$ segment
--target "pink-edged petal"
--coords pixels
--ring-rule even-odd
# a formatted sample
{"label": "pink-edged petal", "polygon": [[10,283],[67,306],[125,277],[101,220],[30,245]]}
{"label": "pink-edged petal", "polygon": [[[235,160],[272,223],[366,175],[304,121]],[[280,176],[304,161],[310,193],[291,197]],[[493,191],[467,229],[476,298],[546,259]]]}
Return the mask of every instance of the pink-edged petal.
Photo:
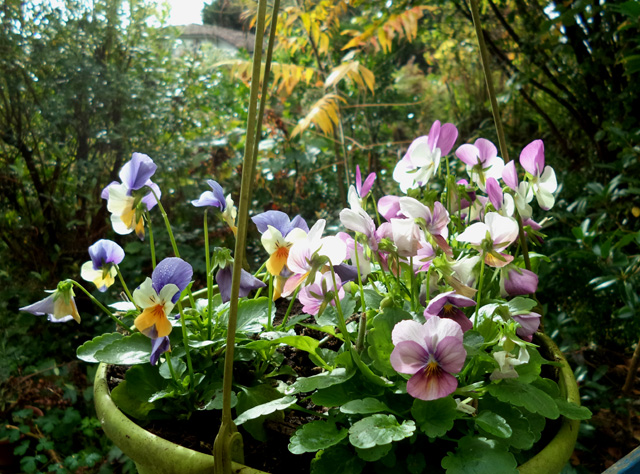
{"label": "pink-edged petal", "polygon": [[534,176],[538,176],[542,173],[545,164],[544,151],[544,145],[541,139],[537,139],[527,145],[522,151],[520,155],[520,163],[527,172]]}
{"label": "pink-edged petal", "polygon": [[415,398],[428,401],[446,397],[455,391],[458,385],[457,379],[452,375],[442,370],[438,371],[434,374],[429,376],[425,375],[425,369],[413,375],[407,383],[407,392]]}
{"label": "pink-edged petal", "polygon": [[513,242],[518,236],[518,225],[514,218],[503,216],[494,212],[489,212],[485,217],[485,222],[489,229],[494,245],[494,249],[501,250],[505,248]]}
{"label": "pink-edged petal", "polygon": [[392,332],[392,341],[394,345],[396,345],[404,341],[413,341],[419,344],[424,345],[427,334],[424,325],[414,320],[403,320],[396,324]]}
{"label": "pink-edged petal", "polygon": [[503,193],[501,188],[496,179],[492,177],[488,177],[486,181],[486,190],[490,200],[496,210],[500,210],[502,206],[503,200]]}
{"label": "pink-edged petal", "polygon": [[441,126],[441,122],[437,119],[432,125],[429,132],[427,142],[430,150],[434,150],[437,146],[438,141],[440,134]]}
{"label": "pink-edged petal", "polygon": [[385,196],[380,198],[378,202],[378,210],[381,215],[389,222],[392,218],[401,217],[400,204],[400,197],[396,196]]}
{"label": "pink-edged petal", "polygon": [[356,165],[356,176],[355,181],[356,185],[356,189],[359,195],[361,196],[362,182],[361,172],[359,166],[360,165]]}
{"label": "pink-edged petal", "polygon": [[475,141],[474,145],[478,149],[480,162],[488,164],[493,161],[493,159],[497,157],[497,149],[495,145],[490,141],[484,138],[480,138]]}
{"label": "pink-edged petal", "polygon": [[436,351],[440,341],[441,341],[445,338],[451,337],[457,339],[462,342],[464,336],[459,324],[449,319],[436,316],[427,321],[424,326],[425,336],[425,342],[428,350],[432,353]]}
{"label": "pink-edged petal", "polygon": [[309,273],[295,274],[289,277],[286,281],[283,288],[281,295],[283,298],[293,293],[298,286],[308,277]]}
{"label": "pink-edged petal", "polygon": [[518,177],[516,168],[515,161],[509,161],[504,167],[502,173],[502,178],[506,185],[511,189],[515,191],[518,186]]}
{"label": "pink-edged petal", "polygon": [[359,192],[360,196],[363,198],[368,194],[371,189],[376,178],[376,173],[370,173],[367,177],[362,185],[361,189]]}
{"label": "pink-edged petal", "polygon": [[445,123],[441,128],[439,137],[437,143],[437,147],[440,148],[442,156],[446,155],[450,152],[453,147],[458,136],[458,131],[454,124],[449,123]]}
{"label": "pink-edged petal", "polygon": [[393,368],[399,373],[414,374],[421,370],[427,363],[429,359],[429,355],[425,348],[417,342],[411,341],[403,341],[396,345],[390,356],[390,361]]}
{"label": "pink-edged petal", "polygon": [[428,226],[428,231],[433,235],[442,235],[445,239],[448,235],[448,225],[450,221],[449,213],[441,202],[437,201],[434,204],[433,210],[431,213],[431,221]]}
{"label": "pink-edged petal", "polygon": [[455,154],[461,161],[470,166],[475,166],[478,162],[480,153],[477,147],[473,145],[469,144],[463,144],[456,150]]}
{"label": "pink-edged petal", "polygon": [[344,262],[347,257],[347,246],[338,236],[328,236],[320,239],[318,254],[328,258],[333,266],[336,266]]}
{"label": "pink-edged petal", "polygon": [[494,268],[501,268],[507,265],[513,261],[514,257],[510,255],[503,253],[499,253],[501,258],[497,258],[493,253],[494,252],[490,252],[485,254],[484,262],[488,265]]}
{"label": "pink-edged petal", "polygon": [[[454,374],[461,371],[465,361],[467,353],[463,346],[461,338],[453,337],[445,337],[439,341],[434,357],[444,371]],[[451,320],[447,320],[455,323],[462,332],[462,329],[458,323]]]}
{"label": "pink-edged petal", "polygon": [[546,166],[542,174],[538,183],[539,187],[551,193],[555,192],[557,189],[557,182],[555,172],[553,168],[549,166]]}

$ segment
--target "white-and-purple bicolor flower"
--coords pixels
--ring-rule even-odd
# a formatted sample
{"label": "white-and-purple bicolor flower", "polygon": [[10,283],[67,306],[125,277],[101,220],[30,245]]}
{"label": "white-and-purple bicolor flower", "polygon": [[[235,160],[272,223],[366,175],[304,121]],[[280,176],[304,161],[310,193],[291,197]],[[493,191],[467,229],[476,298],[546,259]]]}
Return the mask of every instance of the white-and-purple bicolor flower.
{"label": "white-and-purple bicolor flower", "polygon": [[[149,156],[139,153],[133,153],[131,160],[122,167],[119,174],[121,182],[114,181],[103,189],[101,197],[107,200],[107,208],[111,214],[112,225],[115,232],[122,235],[126,235],[134,231],[141,241],[144,237],[143,211],[152,209],[157,203],[154,193],[160,198],[161,192],[158,186],[149,179],[158,168]],[[135,192],[147,187],[154,191],[141,195]]]}
{"label": "white-and-purple bicolor flower", "polygon": [[459,324],[463,332],[465,332],[473,328],[473,325],[467,316],[458,308],[475,306],[476,302],[472,299],[458,294],[454,291],[450,291],[440,294],[431,300],[424,311],[424,315],[427,320],[435,316],[443,318],[447,318],[452,320]]}
{"label": "white-and-purple bicolor flower", "polygon": [[416,188],[424,185],[436,174],[440,164],[441,157],[447,155],[451,150],[458,136],[458,131],[454,124],[448,123],[441,125],[440,120],[433,123],[428,135],[420,137],[412,142],[407,152],[394,168],[393,179],[399,183],[401,190],[405,193],[410,189]]}
{"label": "white-and-purple bicolor flower", "polygon": [[440,202],[436,201],[432,210],[427,206],[415,199],[410,197],[401,197],[400,202],[401,212],[405,215],[416,220],[418,224],[423,225],[426,232],[432,236],[436,244],[451,256],[451,249],[447,242],[448,232],[448,224],[450,220],[448,212]]}
{"label": "white-and-purple bicolor flower", "polygon": [[215,181],[210,179],[206,181],[212,190],[203,192],[197,200],[192,200],[191,204],[196,207],[210,207],[208,206],[217,207],[222,212],[224,212],[227,206],[227,202],[224,193],[223,188]]}
{"label": "white-and-purple bicolor flower", "polygon": [[192,266],[180,258],[173,257],[162,260],[156,267],[151,278],[147,278],[133,293],[133,298],[136,305],[144,310],[135,320],[134,324],[139,331],[153,339],[170,335],[172,325],[168,318],[181,293],[190,283],[193,273]]}
{"label": "white-and-purple bicolor flower", "polygon": [[401,213],[400,204],[400,197],[398,196],[387,195],[379,199],[378,204],[378,210],[379,214],[383,216],[388,223],[393,218],[399,218],[408,217]]}
{"label": "white-and-purple bicolor flower", "polygon": [[[233,264],[229,262],[224,268],[220,268],[216,275],[216,281],[218,285],[223,304],[230,301],[232,284]],[[266,287],[265,283],[255,277],[250,273],[242,269],[241,272],[240,282],[239,297],[244,297],[248,296],[250,292],[256,289]]]}
{"label": "white-and-purple bicolor flower", "polygon": [[557,184],[555,172],[551,166],[545,166],[544,145],[542,141],[538,139],[528,144],[522,151],[520,155],[520,163],[531,177],[529,183],[532,188],[540,207],[545,210],[551,209],[555,202],[555,198],[553,194],[557,188]]}
{"label": "white-and-purple bicolor flower", "polygon": [[287,266],[293,274],[286,281],[283,289],[282,296],[289,296],[312,272],[317,271],[328,262],[335,267],[343,263],[347,255],[347,247],[344,241],[336,236],[330,236],[322,237],[326,223],[325,219],[319,219],[309,231],[305,238],[302,238],[294,243],[290,249],[287,261]]}
{"label": "white-and-purple bicolor flower", "polygon": [[515,206],[516,207],[521,218],[526,219],[532,217],[532,206],[529,204],[533,198],[533,193],[532,189],[526,181],[519,182],[516,168],[515,161],[510,161],[505,166],[502,173],[502,178],[505,183],[513,192],[513,198]]}
{"label": "white-and-purple bicolor flower", "polygon": [[27,306],[19,308],[20,311],[25,311],[35,315],[47,315],[49,321],[56,323],[66,322],[73,319],[80,324],[81,320],[74,298],[74,294],[71,282],[65,281],[59,283],[56,290],[46,290],[52,294],[42,300]]}
{"label": "white-and-purple bicolor flower", "polygon": [[526,314],[512,315],[513,319],[520,324],[520,327],[516,329],[516,334],[525,341],[531,342],[533,334],[538,330],[540,324],[541,316],[539,313],[532,312]]}
{"label": "white-and-purple bicolor flower", "polygon": [[120,264],[124,258],[125,254],[123,249],[116,243],[110,240],[102,239],[90,246],[88,250],[91,260],[84,263],[81,268],[81,276],[84,280],[92,282],[95,284],[99,291],[103,292],[114,283],[117,274],[116,265]]}
{"label": "white-and-purple bicolor flower", "polygon": [[305,238],[309,230],[308,226],[303,218],[299,215],[290,220],[286,214],[280,211],[270,210],[252,217],[252,220],[262,235],[261,241],[270,256],[267,262],[266,267],[270,274],[276,276],[280,274],[286,264],[291,246],[298,240]]}
{"label": "white-and-purple bicolor flower", "polygon": [[502,215],[511,217],[514,214],[515,208],[514,200],[510,193],[504,193],[496,178],[490,177],[486,181],[486,191],[490,201],[496,210]]}
{"label": "white-and-purple bicolor flower", "polygon": [[479,138],[473,144],[463,144],[457,149],[455,153],[458,158],[467,165],[467,173],[469,174],[471,181],[475,183],[481,190],[485,191],[486,181],[487,177],[501,178],[504,165],[503,159],[497,156],[497,149],[493,143],[483,138]]}
{"label": "white-and-purple bicolor flower", "polygon": [[407,383],[407,391],[411,396],[423,400],[434,400],[448,396],[456,390],[458,383],[454,375],[462,370],[467,354],[463,344],[463,332],[459,324],[449,319],[443,319],[435,315],[424,324],[411,320],[400,321],[394,328],[392,332],[392,340],[395,347],[390,356],[391,365],[398,373],[413,374]]}
{"label": "white-and-purple bicolor flower", "polygon": [[501,253],[501,251],[505,249],[517,239],[519,230],[517,222],[513,218],[503,216],[495,212],[490,212],[486,214],[484,222],[475,223],[470,226],[455,238],[460,242],[468,242],[482,253],[486,264],[493,267],[502,267],[513,261],[513,256]]}

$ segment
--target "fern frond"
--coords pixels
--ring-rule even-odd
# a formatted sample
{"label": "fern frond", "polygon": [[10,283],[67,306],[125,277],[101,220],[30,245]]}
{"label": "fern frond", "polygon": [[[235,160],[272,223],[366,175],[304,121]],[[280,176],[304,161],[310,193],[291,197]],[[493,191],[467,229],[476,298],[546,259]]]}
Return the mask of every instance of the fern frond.
{"label": "fern frond", "polygon": [[301,133],[313,124],[317,126],[325,135],[329,135],[333,133],[334,127],[339,123],[339,106],[340,102],[346,102],[346,100],[336,94],[327,94],[314,104],[308,114],[302,119],[301,119],[292,132],[291,136],[293,137]]}

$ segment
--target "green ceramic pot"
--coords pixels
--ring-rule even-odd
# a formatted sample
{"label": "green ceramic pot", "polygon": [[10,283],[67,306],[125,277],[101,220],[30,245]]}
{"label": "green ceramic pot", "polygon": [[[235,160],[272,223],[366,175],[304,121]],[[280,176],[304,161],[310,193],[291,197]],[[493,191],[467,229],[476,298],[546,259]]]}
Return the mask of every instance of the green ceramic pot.
{"label": "green ceramic pot", "polygon": [[[107,436],[128,456],[134,461],[140,474],[212,474],[214,465],[213,456],[194,451],[180,446],[159,437],[145,430],[133,422],[117,408],[110,396],[106,378],[106,364],[99,365],[94,384],[94,399],[97,415]],[[557,434],[545,448],[527,462],[518,468],[521,474],[558,474],[571,456],[577,439],[579,422],[564,419]],[[559,374],[559,385],[562,393],[566,395],[568,401],[578,404],[580,400],[576,381],[569,365],[557,346],[547,336],[541,335],[536,342],[547,347],[556,360],[562,364]],[[234,472],[240,474],[266,474],[264,472],[233,462]]]}

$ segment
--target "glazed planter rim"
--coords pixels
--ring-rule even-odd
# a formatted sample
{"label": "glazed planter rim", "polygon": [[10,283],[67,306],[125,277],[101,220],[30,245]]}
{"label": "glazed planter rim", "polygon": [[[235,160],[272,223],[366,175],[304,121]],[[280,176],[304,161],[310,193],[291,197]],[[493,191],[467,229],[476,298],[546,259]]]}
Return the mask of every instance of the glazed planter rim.
{"label": "glazed planter rim", "polygon": [[[140,474],[209,474],[213,472],[214,460],[213,456],[195,451],[178,445],[151,433],[138,425],[119,410],[111,398],[106,378],[107,364],[101,363],[98,368],[94,383],[94,401],[98,418],[108,438],[135,462]],[[571,456],[577,439],[580,422],[563,418],[560,428],[552,440],[539,452],[524,464],[518,467],[519,474],[548,474],[559,473]],[[578,388],[574,375],[568,363],[555,343],[546,335],[537,334],[543,344],[548,347],[556,360],[561,363],[558,384],[562,393],[568,401],[579,404],[580,400]],[[232,463],[233,472],[239,474],[268,474],[262,471],[237,463]]]}

